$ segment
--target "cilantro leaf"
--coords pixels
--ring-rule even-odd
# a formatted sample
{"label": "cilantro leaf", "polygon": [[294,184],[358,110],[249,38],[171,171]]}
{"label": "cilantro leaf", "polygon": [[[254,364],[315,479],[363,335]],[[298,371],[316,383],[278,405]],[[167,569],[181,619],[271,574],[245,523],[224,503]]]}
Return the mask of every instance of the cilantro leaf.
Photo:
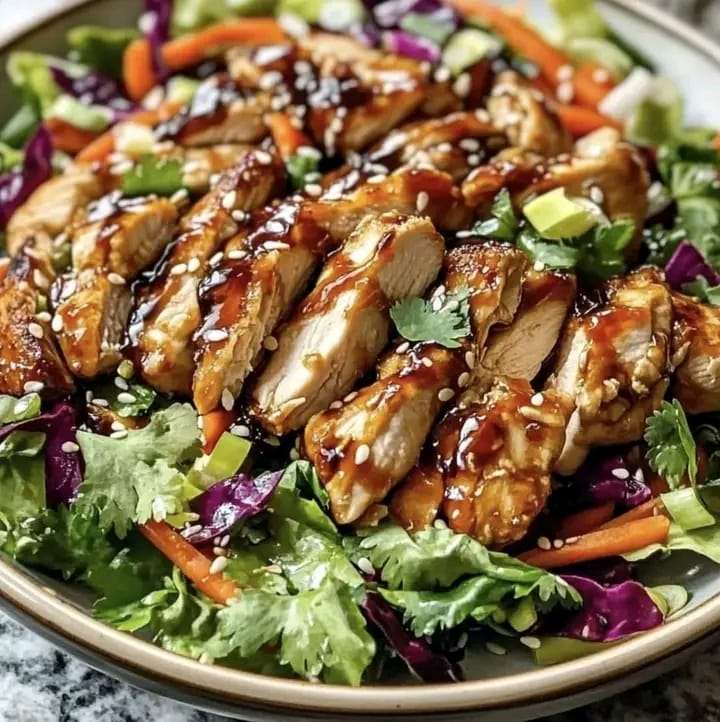
{"label": "cilantro leaf", "polygon": [[694,281],[687,283],[683,285],[683,291],[686,293],[712,305],[720,306],[720,286],[711,286],[706,278],[702,276],[698,276]]}
{"label": "cilantro leaf", "polygon": [[647,263],[660,266],[664,266],[669,260],[678,246],[685,240],[687,240],[687,232],[681,227],[676,227],[672,229],[667,229],[660,225],[656,225],[651,228],[643,230],[643,241],[648,251]]}
{"label": "cilantro leaf", "polygon": [[319,152],[317,155],[308,153],[290,155],[285,162],[292,190],[302,190],[305,186],[318,172],[320,157]]}
{"label": "cilantro leaf", "polygon": [[508,190],[503,188],[494,199],[491,209],[491,218],[476,223],[472,230],[473,234],[498,240],[514,241],[519,225],[519,221],[514,211]]}
{"label": "cilantro leaf", "polygon": [[559,269],[573,269],[578,263],[580,256],[578,249],[560,242],[554,242],[542,241],[534,229],[527,227],[520,234],[517,239],[517,246],[527,254],[534,263],[542,263],[546,268]]}
{"label": "cilantro leaf", "polygon": [[133,396],[135,401],[129,402],[125,401],[123,402],[119,401],[116,394],[114,399],[110,400],[110,408],[120,416],[124,418],[144,415],[151,409],[157,398],[157,394],[152,388],[137,384],[131,384],[126,392]]}
{"label": "cilantro leaf", "polygon": [[76,504],[80,510],[98,512],[100,530],[106,530],[112,527],[120,538],[124,537],[133,523],[149,518],[149,512],[156,516],[171,508],[176,508],[182,488],[177,479],[178,468],[192,460],[199,452],[199,436],[196,413],[189,405],[175,404],[154,414],[146,427],[129,432],[125,439],[115,439],[86,432],[78,432],[77,438],[85,461],[85,478],[80,488]]}
{"label": "cilantro leaf", "polygon": [[647,419],[644,437],[649,448],[646,455],[651,468],[665,479],[673,490],[677,488],[686,474],[694,485],[697,474],[697,461],[696,446],[683,408],[676,399],[671,402],[664,401],[660,409]]}
{"label": "cilantro leaf", "polygon": [[7,424],[29,419],[39,415],[41,410],[41,400],[39,394],[34,393],[18,398],[6,395],[0,395],[0,424]]}
{"label": "cilantro leaf", "polygon": [[286,468],[280,483],[284,488],[291,489],[295,489],[300,492],[306,492],[310,497],[314,497],[325,511],[329,508],[329,496],[322,485],[313,465],[309,462],[304,460],[298,460],[293,462]]}
{"label": "cilantro leaf", "polygon": [[46,506],[45,473],[45,464],[41,451],[45,441],[45,434],[41,432],[15,431],[0,442],[0,515],[10,525],[40,512]]}
{"label": "cilantro leaf", "polygon": [[184,187],[182,165],[179,161],[157,158],[152,155],[143,155],[135,165],[122,176],[122,192],[128,196],[142,196],[153,194],[164,196],[170,196]]}
{"label": "cilantro leaf", "polygon": [[411,341],[432,341],[448,348],[456,348],[460,346],[460,340],[470,334],[469,304],[470,289],[461,288],[446,295],[439,306],[418,297],[408,298],[395,303],[390,310],[391,317],[400,335]]}
{"label": "cilantro leaf", "polygon": [[585,276],[597,280],[606,280],[625,271],[625,250],[633,239],[635,231],[634,223],[630,221],[617,221],[609,225],[597,226],[579,238],[576,242],[577,246],[580,250],[580,258],[578,264],[578,271]]}

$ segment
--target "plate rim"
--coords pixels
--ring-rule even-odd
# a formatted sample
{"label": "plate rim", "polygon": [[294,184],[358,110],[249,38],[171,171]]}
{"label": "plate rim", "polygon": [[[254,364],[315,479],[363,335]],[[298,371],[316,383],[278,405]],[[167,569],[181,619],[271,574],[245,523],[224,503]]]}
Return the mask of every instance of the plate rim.
{"label": "plate rim", "polygon": [[[720,594],[707,600],[691,612],[608,650],[571,662],[495,678],[467,681],[452,685],[429,684],[411,687],[399,685],[348,687],[267,676],[215,665],[206,665],[161,649],[149,642],[117,630],[93,618],[70,601],[66,601],[3,555],[0,559],[0,602],[16,618],[56,645],[62,641],[102,668],[103,664],[132,675],[132,683],[162,693],[164,686],[181,687],[193,700],[248,706],[270,712],[356,714],[367,716],[511,710],[560,699],[609,684],[663,660],[710,635],[720,627]],[[669,13],[636,0],[602,0],[608,4],[622,8],[677,37],[720,66],[720,45]],[[0,31],[0,51],[23,40],[24,36],[58,20],[67,13],[95,0],[57,0],[55,6],[44,10],[33,18],[20,18]]]}

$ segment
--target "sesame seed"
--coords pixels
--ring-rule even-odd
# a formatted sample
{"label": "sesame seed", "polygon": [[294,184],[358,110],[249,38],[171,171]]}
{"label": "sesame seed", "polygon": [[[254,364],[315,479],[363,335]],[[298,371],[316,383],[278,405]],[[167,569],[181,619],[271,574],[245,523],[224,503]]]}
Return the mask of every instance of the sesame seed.
{"label": "sesame seed", "polygon": [[223,556],[217,556],[213,561],[210,566],[209,570],[210,574],[218,574],[223,572],[227,565],[227,559]]}
{"label": "sesame seed", "polygon": [[114,431],[110,434],[110,438],[118,440],[126,438],[128,434],[127,430],[122,430]]}
{"label": "sesame seed", "polygon": [[131,404],[136,402],[136,398],[133,394],[123,391],[118,394],[117,399],[120,403],[127,404]]}
{"label": "sesame seed", "polygon": [[470,375],[467,371],[460,374],[457,382],[459,387],[462,388],[466,387],[470,381]]}
{"label": "sesame seed", "polygon": [[228,332],[222,329],[209,329],[204,335],[205,340],[209,342],[220,342],[226,340],[228,337]]}
{"label": "sesame seed", "polygon": [[454,93],[459,97],[463,98],[467,96],[471,89],[471,76],[467,73],[463,73],[454,81],[452,88]]}
{"label": "sesame seed", "polygon": [[530,401],[531,405],[536,406],[542,406],[542,405],[544,401],[544,397],[542,393],[535,393],[530,399]]}
{"label": "sesame seed", "polygon": [[196,257],[190,259],[187,265],[188,271],[192,273],[196,272],[200,268],[201,264],[200,259]]}
{"label": "sesame seed", "polygon": [[360,570],[366,574],[370,575],[374,574],[375,570],[370,560],[365,557],[360,557],[357,561],[357,565]]}
{"label": "sesame seed", "polygon": [[357,449],[355,453],[354,460],[356,465],[360,465],[367,461],[370,455],[370,447],[366,444],[361,444]]}
{"label": "sesame seed", "polygon": [[221,404],[224,409],[228,411],[232,410],[234,406],[235,402],[234,397],[231,391],[227,387],[222,391],[221,400]]}
{"label": "sesame seed", "polygon": [[319,197],[322,193],[322,188],[319,184],[311,183],[304,186],[304,192],[308,195],[312,197]]}
{"label": "sesame seed", "polygon": [[278,250],[286,250],[290,248],[290,245],[284,242],[268,241],[263,244],[263,246],[267,251]]}
{"label": "sesame seed", "polygon": [[487,651],[495,655],[501,656],[507,653],[506,649],[500,645],[494,642],[486,642],[485,647]]}
{"label": "sesame seed", "polygon": [[544,536],[540,536],[537,541],[537,546],[542,550],[550,550],[552,546],[550,540]]}
{"label": "sesame seed", "polygon": [[118,388],[124,391],[128,390],[129,386],[126,380],[119,376],[114,379],[114,385]]}
{"label": "sesame seed", "polygon": [[182,536],[186,538],[194,535],[199,532],[203,529],[202,525],[193,525],[187,527],[180,532]]}
{"label": "sesame seed", "polygon": [[475,365],[475,354],[471,351],[467,351],[465,354],[465,362],[467,366],[471,369],[473,369]]}
{"label": "sesame seed", "polygon": [[233,426],[230,430],[232,434],[237,436],[241,438],[247,438],[251,436],[251,432],[248,426],[241,424]]}
{"label": "sesame seed", "polygon": [[227,550],[221,547],[216,545],[213,549],[213,554],[217,557],[225,557],[227,554]]}
{"label": "sesame seed", "polygon": [[416,209],[419,213],[423,212],[426,208],[429,202],[429,197],[428,192],[422,191],[418,193],[416,200]]}
{"label": "sesame seed", "polygon": [[592,76],[593,80],[598,83],[607,83],[610,79],[610,73],[606,69],[602,68],[598,68],[593,71]]}
{"label": "sesame seed", "polygon": [[241,260],[247,257],[247,252],[243,250],[236,249],[228,252],[227,256],[229,260]]}
{"label": "sesame seed", "polygon": [[562,82],[557,85],[556,94],[557,100],[563,103],[568,103],[572,102],[574,95],[574,87],[572,82]]}
{"label": "sesame seed", "polygon": [[329,410],[336,410],[342,408],[343,404],[342,401],[341,401],[335,400],[337,401],[333,401],[329,406]]}
{"label": "sesame seed", "polygon": [[65,441],[61,446],[61,450],[65,453],[74,453],[78,451],[80,447],[77,443],[70,441]]}
{"label": "sesame seed", "polygon": [[28,330],[32,336],[38,339],[43,339],[44,333],[42,326],[34,322],[28,323]]}
{"label": "sesame seed", "polygon": [[424,367],[429,368],[433,366],[433,362],[431,358],[427,357],[422,357],[421,362]]}
{"label": "sesame seed", "polygon": [[262,150],[258,150],[255,152],[255,156],[258,162],[263,165],[268,165],[272,163],[272,158],[271,154]]}
{"label": "sesame seed", "polygon": [[616,468],[611,471],[611,473],[613,476],[621,480],[629,479],[630,474],[628,470],[623,468]]}
{"label": "sesame seed", "polygon": [[189,196],[187,189],[181,188],[171,195],[170,200],[173,204],[178,205],[184,202]]}
{"label": "sesame seed", "polygon": [[448,401],[453,398],[455,394],[454,390],[447,387],[442,389],[438,393],[438,399],[442,402]]}
{"label": "sesame seed", "polygon": [[111,426],[111,430],[114,431],[121,431],[125,430],[125,426],[120,422],[116,420],[112,422]]}
{"label": "sesame seed", "polygon": [[367,179],[367,183],[373,184],[377,184],[381,183],[385,181],[387,177],[385,174],[376,174],[371,176]]}
{"label": "sesame seed", "polygon": [[579,536],[572,536],[570,537],[569,537],[564,540],[565,544],[570,545],[574,544],[575,543],[579,540]]}
{"label": "sesame seed", "polygon": [[170,275],[181,275],[187,272],[187,265],[184,263],[179,263],[171,267],[170,271]]}
{"label": "sesame seed", "polygon": [[105,408],[109,406],[109,402],[106,399],[98,397],[98,398],[93,399],[92,403],[97,406],[102,407],[100,408]]}
{"label": "sesame seed", "polygon": [[358,396],[358,392],[357,391],[353,391],[345,396],[343,400],[344,400],[345,403],[348,403],[352,401]]}
{"label": "sesame seed", "polygon": [[591,200],[596,204],[601,205],[604,201],[604,193],[602,189],[597,186],[592,186],[589,190],[589,195]]}
{"label": "sesame seed", "polygon": [[398,346],[396,350],[397,353],[402,354],[406,352],[409,348],[409,342],[405,341]]}
{"label": "sesame seed", "polygon": [[236,222],[241,223],[248,219],[248,215],[245,210],[237,209],[232,211],[231,216]]}
{"label": "sesame seed", "polygon": [[559,549],[563,547],[565,542],[561,539],[556,539],[552,541],[552,545],[555,549]]}
{"label": "sesame seed", "polygon": [[434,80],[439,83],[445,82],[450,79],[451,74],[449,69],[445,66],[439,66],[436,70],[434,74]]}
{"label": "sesame seed", "polygon": [[458,144],[460,148],[469,152],[477,152],[480,148],[480,144],[477,139],[469,138],[461,139]]}
{"label": "sesame seed", "polygon": [[55,333],[59,333],[63,329],[64,321],[62,316],[57,315],[52,318],[51,328]]}
{"label": "sesame seed", "polygon": [[584,639],[590,636],[590,630],[589,625],[585,624],[581,631],[581,635]]}
{"label": "sesame seed", "polygon": [[228,544],[230,540],[230,535],[226,533],[221,539],[219,543],[220,547],[226,547]]}
{"label": "sesame seed", "polygon": [[558,81],[567,81],[573,78],[574,72],[574,68],[568,64],[564,64],[558,68],[556,75]]}
{"label": "sesame seed", "polygon": [[532,636],[522,636],[519,641],[528,648],[533,649],[537,649],[541,646],[541,642],[539,638]]}
{"label": "sesame seed", "polygon": [[34,269],[33,274],[33,281],[36,286],[41,289],[47,289],[49,285],[49,282],[46,276],[38,269]]}
{"label": "sesame seed", "polygon": [[223,252],[219,251],[212,256],[209,261],[209,266],[213,267],[219,264],[223,260],[224,256]]}
{"label": "sesame seed", "polygon": [[266,350],[273,351],[277,350],[278,346],[278,341],[274,336],[270,335],[265,338],[263,342],[263,346]]}
{"label": "sesame seed", "polygon": [[222,197],[221,203],[222,207],[228,210],[232,210],[236,202],[237,194],[235,190],[231,190]]}
{"label": "sesame seed", "polygon": [[545,268],[545,264],[541,261],[536,261],[533,266],[533,269],[537,272],[542,272]]}
{"label": "sesame seed", "polygon": [[300,455],[298,451],[294,448],[290,450],[289,454],[289,458],[294,461],[300,459]]}
{"label": "sesame seed", "polygon": [[36,319],[40,322],[45,323],[50,322],[52,317],[50,313],[45,311],[43,311],[36,314]]}

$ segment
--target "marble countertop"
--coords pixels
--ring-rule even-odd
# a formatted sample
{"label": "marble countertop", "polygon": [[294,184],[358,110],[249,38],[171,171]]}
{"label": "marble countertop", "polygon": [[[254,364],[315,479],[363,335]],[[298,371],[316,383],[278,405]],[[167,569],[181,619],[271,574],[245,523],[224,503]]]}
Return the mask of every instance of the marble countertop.
{"label": "marble countertop", "polygon": [[[89,668],[23,628],[0,613],[0,722],[148,722],[223,722],[225,718],[199,711],[133,688]],[[716,683],[720,672],[720,647],[700,656],[684,669],[678,670],[638,688],[602,702],[555,717],[546,722],[720,722],[720,692]],[[720,2],[716,0],[651,0],[656,4],[667,8],[720,38]],[[24,6],[36,9],[53,5],[54,0],[24,0]],[[18,0],[0,0],[0,11],[16,10]]]}

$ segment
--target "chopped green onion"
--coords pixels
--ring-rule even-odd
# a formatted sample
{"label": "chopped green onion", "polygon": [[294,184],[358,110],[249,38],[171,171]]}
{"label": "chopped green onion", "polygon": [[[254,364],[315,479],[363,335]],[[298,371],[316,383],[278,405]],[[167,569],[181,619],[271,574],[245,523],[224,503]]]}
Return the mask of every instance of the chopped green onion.
{"label": "chopped green onion", "polygon": [[557,188],[532,200],[524,206],[523,213],[533,226],[544,239],[559,240],[580,236],[598,224],[598,216],[585,205],[566,197],[564,188]]}
{"label": "chopped green onion", "polygon": [[502,42],[491,34],[475,28],[466,28],[454,34],[449,40],[443,51],[442,62],[454,76],[458,76],[465,70],[486,57],[498,55],[502,49]]}
{"label": "chopped green onion", "polygon": [[91,132],[101,132],[107,128],[112,121],[112,113],[106,108],[93,105],[87,105],[69,95],[63,94],[58,97],[46,111],[45,116],[51,118],[57,118],[77,128]]}
{"label": "chopped green onion", "polygon": [[608,649],[616,645],[618,641],[608,642],[596,642],[563,637],[542,637],[540,646],[532,652],[535,663],[541,666],[547,666],[570,661]]}
{"label": "chopped green onion", "polygon": [[206,473],[219,480],[228,478],[236,473],[246,459],[252,444],[247,440],[225,431],[221,436],[209,457],[205,469]]}
{"label": "chopped green onion", "polygon": [[646,590],[653,600],[661,610],[665,618],[668,618],[686,606],[689,596],[687,591],[682,585],[659,585],[654,587],[646,587]]}
{"label": "chopped green onion", "polygon": [[537,611],[532,596],[527,596],[520,601],[515,608],[510,611],[508,615],[508,622],[513,629],[518,632],[524,632],[533,627],[538,619]]}
{"label": "chopped green onion", "polygon": [[707,510],[693,487],[687,487],[669,492],[661,495],[663,503],[675,522],[685,531],[689,531],[714,525],[716,521],[715,517]]}

